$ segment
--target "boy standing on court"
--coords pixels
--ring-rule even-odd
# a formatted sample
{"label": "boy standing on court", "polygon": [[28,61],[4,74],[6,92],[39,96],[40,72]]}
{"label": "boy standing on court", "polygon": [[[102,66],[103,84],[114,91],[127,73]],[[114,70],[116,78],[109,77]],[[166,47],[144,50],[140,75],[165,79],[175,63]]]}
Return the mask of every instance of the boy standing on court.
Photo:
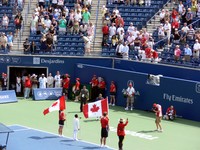
{"label": "boy standing on court", "polygon": [[75,116],[73,122],[73,129],[74,127],[73,136],[73,140],[74,140],[78,141],[77,134],[78,136],[78,132],[80,129],[79,121],[78,114],[75,114]]}
{"label": "boy standing on court", "polygon": [[109,125],[109,119],[107,115],[107,112],[104,112],[103,114],[103,118],[102,116],[100,121],[101,123],[101,128],[102,126],[101,131],[101,137],[100,141],[101,145],[99,146],[104,147],[106,147],[106,138],[108,137]]}

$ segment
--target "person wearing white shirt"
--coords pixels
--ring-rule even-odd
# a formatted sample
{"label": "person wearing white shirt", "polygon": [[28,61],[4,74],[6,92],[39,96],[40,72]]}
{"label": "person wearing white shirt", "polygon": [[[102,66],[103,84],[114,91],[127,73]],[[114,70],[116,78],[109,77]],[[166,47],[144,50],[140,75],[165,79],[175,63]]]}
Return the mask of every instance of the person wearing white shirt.
{"label": "person wearing white shirt", "polygon": [[44,75],[43,73],[42,75],[39,79],[39,88],[46,88],[47,80],[47,79]]}
{"label": "person wearing white shirt", "polygon": [[46,27],[50,28],[51,23],[51,19],[50,21],[49,17],[48,15],[46,20],[44,20],[44,25],[45,23]]}
{"label": "person wearing white shirt", "polygon": [[178,6],[178,10],[179,14],[182,14],[184,6],[182,2],[183,1],[180,1]]}
{"label": "person wearing white shirt", "polygon": [[78,138],[77,139],[78,132],[80,129],[79,119],[77,114],[76,113],[73,121],[73,130],[74,128],[73,133],[73,140],[76,140],[77,142]]}
{"label": "person wearing white shirt", "polygon": [[131,33],[127,38],[127,44],[128,44],[130,49],[133,50],[134,48],[134,42],[135,38]]}
{"label": "person wearing white shirt", "polygon": [[195,41],[195,43],[193,47],[193,57],[197,59],[199,59],[200,49],[200,44],[197,38]]}
{"label": "person wearing white shirt", "polygon": [[116,35],[116,28],[113,22],[112,24],[109,28],[109,39],[111,39],[113,35]]}
{"label": "person wearing white shirt", "polygon": [[116,53],[117,57],[122,58],[122,50],[124,46],[123,45],[121,41],[120,40],[116,48]]}
{"label": "person wearing white shirt", "polygon": [[187,23],[184,23],[184,26],[182,28],[183,31],[187,33],[188,33],[189,27],[188,29]]}
{"label": "person wearing white shirt", "polygon": [[81,22],[82,16],[82,15],[78,9],[76,13],[75,11],[75,16],[74,17],[75,21]]}
{"label": "person wearing white shirt", "polygon": [[145,0],[145,6],[150,6],[151,4],[151,0]]}
{"label": "person wearing white shirt", "polygon": [[123,59],[128,60],[129,56],[129,48],[126,42],[124,42],[122,50],[122,53]]}
{"label": "person wearing white shirt", "polygon": [[163,9],[160,14],[159,16],[160,18],[160,23],[164,23],[165,14],[165,10]]}
{"label": "person wearing white shirt", "polygon": [[61,79],[62,81],[60,73],[58,70],[57,73],[54,78],[55,82],[55,88],[60,88],[61,86]]}
{"label": "person wearing white shirt", "polygon": [[121,23],[120,25],[117,29],[117,33],[118,35],[121,31],[122,29],[124,33],[124,29]]}
{"label": "person wearing white shirt", "polygon": [[131,112],[133,109],[134,97],[135,93],[135,89],[133,87],[132,83],[129,83],[129,85],[127,89],[126,88],[127,101],[125,110],[129,110],[129,106],[131,106]]}
{"label": "person wearing white shirt", "polygon": [[130,25],[127,30],[128,32],[129,33],[134,34],[135,30],[135,26],[134,28],[132,21],[130,24]]}
{"label": "person wearing white shirt", "polygon": [[170,40],[171,32],[171,25],[167,20],[164,26],[164,30],[167,35],[168,39],[168,46],[170,44]]}

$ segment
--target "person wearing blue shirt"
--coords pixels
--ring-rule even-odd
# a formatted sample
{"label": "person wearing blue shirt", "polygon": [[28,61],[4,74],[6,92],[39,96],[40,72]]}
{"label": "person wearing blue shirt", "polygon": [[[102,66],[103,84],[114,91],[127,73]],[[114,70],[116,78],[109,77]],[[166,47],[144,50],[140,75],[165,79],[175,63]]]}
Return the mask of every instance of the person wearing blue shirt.
{"label": "person wearing blue shirt", "polygon": [[187,43],[186,46],[184,49],[184,59],[186,62],[190,62],[190,59],[192,55],[192,51]]}
{"label": "person wearing blue shirt", "polygon": [[8,50],[11,50],[13,46],[13,35],[11,31],[8,36],[7,34],[8,46]]}

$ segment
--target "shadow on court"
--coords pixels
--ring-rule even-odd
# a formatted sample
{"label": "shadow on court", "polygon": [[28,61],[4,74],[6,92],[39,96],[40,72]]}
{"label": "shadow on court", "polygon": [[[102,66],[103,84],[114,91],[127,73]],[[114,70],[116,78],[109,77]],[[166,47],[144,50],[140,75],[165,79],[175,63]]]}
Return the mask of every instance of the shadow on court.
{"label": "shadow on court", "polygon": [[[85,142],[80,140],[81,141],[75,141],[69,138],[65,137],[61,137],[53,134],[38,130],[24,127],[17,125],[9,126],[14,132],[10,134],[6,150],[68,150],[88,150],[99,149],[101,148],[97,145],[90,143]],[[0,143],[4,144],[6,139],[6,134],[0,134]],[[108,150],[112,148],[103,148],[104,150]]]}

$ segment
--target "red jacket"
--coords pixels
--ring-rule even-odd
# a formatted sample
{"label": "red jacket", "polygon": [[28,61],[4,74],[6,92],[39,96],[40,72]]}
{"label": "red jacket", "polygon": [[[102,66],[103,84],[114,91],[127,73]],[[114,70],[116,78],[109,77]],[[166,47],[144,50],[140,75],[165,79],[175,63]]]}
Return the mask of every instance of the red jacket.
{"label": "red jacket", "polygon": [[127,120],[125,124],[123,123],[119,123],[117,129],[117,135],[120,136],[125,136],[125,130],[124,129],[127,124],[128,124],[128,122]]}
{"label": "red jacket", "polygon": [[106,25],[107,26],[103,26],[102,29],[102,33],[105,34],[109,34],[109,27]]}

